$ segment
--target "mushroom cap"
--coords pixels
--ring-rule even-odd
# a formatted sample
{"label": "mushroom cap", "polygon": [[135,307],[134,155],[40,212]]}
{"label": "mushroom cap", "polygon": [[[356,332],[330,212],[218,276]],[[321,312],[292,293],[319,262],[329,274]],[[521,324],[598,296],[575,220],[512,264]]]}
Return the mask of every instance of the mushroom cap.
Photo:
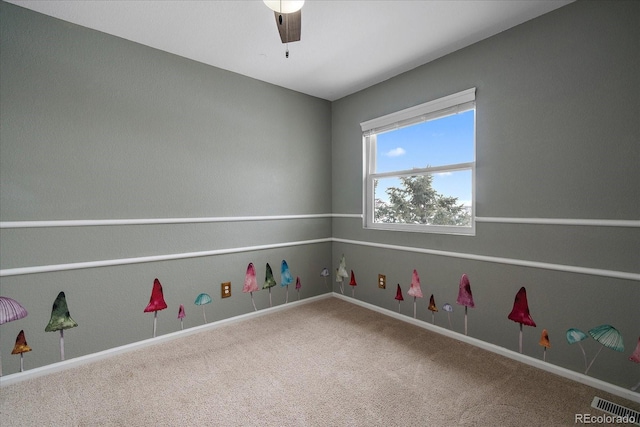
{"label": "mushroom cap", "polygon": [[250,292],[254,292],[259,290],[257,283],[255,268],[253,263],[249,263],[246,273],[243,289],[244,293]]}
{"label": "mushroom cap", "polygon": [[60,292],[53,304],[51,316],[50,320],[45,329],[46,332],[50,332],[68,329],[79,326],[71,317],[68,309],[64,292]]}
{"label": "mushroom cap", "polygon": [[163,294],[162,286],[157,277],[154,282],[150,299],[149,303],[143,312],[153,312],[165,309],[168,307],[164,299]]}
{"label": "mushroom cap", "polygon": [[276,282],[273,276],[273,272],[268,262],[266,265],[266,270],[265,281],[263,285],[262,289],[268,289],[276,285]]}
{"label": "mushroom cap", "polygon": [[526,289],[522,286],[515,297],[513,308],[511,312],[508,316],[509,319],[513,321],[524,325],[536,327],[536,325],[531,316],[529,312],[529,309],[527,301]]}
{"label": "mushroom cap", "polygon": [[453,312],[453,306],[451,304],[447,303],[445,303],[442,308],[445,311],[451,313],[449,312]]}
{"label": "mushroom cap", "polygon": [[322,277],[328,277],[330,274],[328,268],[327,269],[326,267],[321,270],[320,275]]}
{"label": "mushroom cap", "polygon": [[569,344],[573,344],[577,342],[579,342],[587,338],[588,337],[585,333],[578,329],[574,328],[571,328],[566,331],[566,339]]}
{"label": "mushroom cap", "polygon": [[423,296],[420,285],[420,279],[416,269],[414,269],[412,275],[412,279],[410,287],[411,288],[407,291],[408,295],[419,298],[422,298]]}
{"label": "mushroom cap", "polygon": [[634,351],[630,357],[629,358],[630,361],[632,361],[636,363],[640,363],[640,338],[639,336],[637,345]]}
{"label": "mushroom cap", "polygon": [[403,297],[401,288],[399,284],[397,284],[397,290],[396,294],[395,299],[399,301],[403,301],[404,299]]}
{"label": "mushroom cap", "polygon": [[0,324],[2,324],[13,321],[18,320],[27,316],[28,314],[26,309],[19,303],[15,300],[11,298],[7,297],[0,297]]}
{"label": "mushroom cap", "polygon": [[428,311],[429,310],[433,312],[438,312],[438,310],[437,306],[435,302],[434,295],[432,294],[431,293],[430,300],[428,307]]}
{"label": "mushroom cap", "polygon": [[178,314],[178,319],[184,319],[182,318],[186,317],[184,306],[183,304],[180,304]]}
{"label": "mushroom cap", "polygon": [[25,338],[24,332],[22,329],[17,336],[14,348],[11,354],[21,354],[23,353],[32,351],[32,350],[28,345]]}
{"label": "mushroom cap", "polygon": [[596,327],[588,331],[589,335],[601,344],[606,347],[619,352],[624,352],[624,345],[622,336],[617,329],[610,325],[605,324]]}
{"label": "mushroom cap", "polygon": [[293,283],[293,278],[289,270],[288,264],[287,264],[286,260],[283,260],[281,264],[281,286],[284,287],[288,286],[288,285]]}
{"label": "mushroom cap", "polygon": [[200,293],[196,298],[194,302],[195,305],[203,305],[211,303],[212,301],[211,297],[208,294],[204,293]]}
{"label": "mushroom cap", "polygon": [[299,277],[296,277],[296,280],[295,289],[298,290],[301,288],[301,282]]}
{"label": "mushroom cap", "polygon": [[475,306],[474,303],[469,280],[467,274],[462,274],[459,284],[459,293],[456,302],[460,305],[473,308]]}
{"label": "mushroom cap", "polygon": [[539,345],[540,345],[546,348],[550,348],[551,346],[549,339],[547,330],[545,329],[543,329],[539,343]]}
{"label": "mushroom cap", "polygon": [[351,276],[349,285],[352,286],[357,286],[357,284],[353,270],[351,270]]}

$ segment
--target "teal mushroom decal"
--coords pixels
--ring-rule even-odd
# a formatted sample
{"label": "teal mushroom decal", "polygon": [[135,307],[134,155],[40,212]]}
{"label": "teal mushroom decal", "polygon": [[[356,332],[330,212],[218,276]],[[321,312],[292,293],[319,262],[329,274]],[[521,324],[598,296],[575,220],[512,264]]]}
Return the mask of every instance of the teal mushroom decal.
{"label": "teal mushroom decal", "polygon": [[588,331],[589,335],[602,345],[586,369],[585,374],[587,373],[602,349],[606,347],[615,351],[622,352],[624,351],[623,337],[617,329],[610,325],[605,324],[596,327]]}
{"label": "teal mushroom decal", "polygon": [[566,339],[569,344],[573,344],[577,343],[581,350],[583,355],[584,360],[585,370],[587,369],[587,358],[586,353],[583,347],[580,342],[588,338],[586,334],[580,330],[575,328],[569,328],[566,333]]}
{"label": "teal mushroom decal", "polygon": [[204,321],[205,325],[207,323],[205,311],[205,307],[204,306],[211,303],[212,301],[211,297],[208,294],[204,293],[200,293],[196,298],[194,302],[195,305],[202,306],[202,309]]}
{"label": "teal mushroom decal", "polygon": [[290,272],[289,267],[286,261],[287,260],[282,260],[281,267],[281,287],[286,287],[286,294],[285,303],[288,303],[288,286],[293,283],[293,278]]}

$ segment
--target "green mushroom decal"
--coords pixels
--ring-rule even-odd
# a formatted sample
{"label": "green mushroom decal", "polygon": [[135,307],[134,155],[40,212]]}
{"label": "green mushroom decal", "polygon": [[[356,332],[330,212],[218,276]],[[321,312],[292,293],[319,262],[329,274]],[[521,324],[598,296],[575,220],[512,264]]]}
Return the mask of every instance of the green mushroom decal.
{"label": "green mushroom decal", "polygon": [[45,332],[52,332],[59,331],[60,335],[60,356],[62,361],[65,361],[64,340],[64,330],[76,327],[79,325],[71,318],[68,308],[64,291],[60,292],[53,304],[52,309],[51,317],[49,322],[45,329]]}

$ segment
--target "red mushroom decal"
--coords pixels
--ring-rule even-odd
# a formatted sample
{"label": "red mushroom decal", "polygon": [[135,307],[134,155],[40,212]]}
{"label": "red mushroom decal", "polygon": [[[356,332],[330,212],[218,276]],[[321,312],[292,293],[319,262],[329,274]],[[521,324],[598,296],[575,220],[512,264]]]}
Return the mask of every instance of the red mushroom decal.
{"label": "red mushroom decal", "polygon": [[351,276],[349,285],[352,287],[352,297],[355,297],[355,288],[357,285],[357,284],[353,270],[351,270]]}
{"label": "red mushroom decal", "polygon": [[167,305],[164,299],[162,286],[159,280],[155,278],[150,299],[149,303],[143,312],[154,312],[153,337],[156,337],[157,325],[157,311],[163,310],[167,308]]}
{"label": "red mushroom decal", "polygon": [[528,326],[537,327],[531,316],[529,310],[527,299],[526,291],[525,287],[521,287],[515,297],[513,308],[511,312],[508,316],[509,319],[520,324],[519,345],[519,352],[522,353],[522,326],[523,324]]}
{"label": "red mushroom decal", "polygon": [[465,328],[465,334],[466,336],[468,331],[467,324],[467,311],[468,307],[474,308],[475,304],[473,298],[468,277],[465,273],[461,277],[459,284],[459,293],[457,299],[457,304],[465,306],[465,320],[464,324]]}
{"label": "red mushroom decal", "polygon": [[398,302],[398,311],[400,314],[400,302],[404,300],[401,288],[399,284],[397,284],[397,290],[395,298]]}

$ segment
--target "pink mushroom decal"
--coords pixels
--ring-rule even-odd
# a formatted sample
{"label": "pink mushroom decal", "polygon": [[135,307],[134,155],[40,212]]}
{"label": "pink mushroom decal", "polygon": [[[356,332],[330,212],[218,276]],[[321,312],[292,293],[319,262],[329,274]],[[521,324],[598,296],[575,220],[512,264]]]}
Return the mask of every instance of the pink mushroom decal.
{"label": "pink mushroom decal", "polygon": [[296,279],[295,288],[297,292],[297,299],[300,300],[300,296],[301,282],[299,277],[297,275]]}
{"label": "pink mushroom decal", "polygon": [[14,348],[11,354],[20,354],[20,372],[24,372],[24,358],[23,353],[33,351],[28,345],[24,334],[24,330],[21,330],[17,336]]}
{"label": "pink mushroom decal", "polygon": [[355,288],[357,285],[357,284],[353,270],[351,270],[351,276],[349,285],[352,287],[352,297],[355,297]]}
{"label": "pink mushroom decal", "polygon": [[167,305],[164,299],[162,286],[159,280],[155,278],[150,299],[149,303],[143,312],[154,312],[153,335],[154,339],[156,337],[157,325],[157,311],[163,310],[167,308]]}
{"label": "pink mushroom decal", "polygon": [[416,298],[422,298],[423,296],[420,285],[420,279],[417,270],[413,269],[412,278],[410,288],[407,292],[409,295],[414,297],[414,318],[416,318]]}
{"label": "pink mushroom decal", "polygon": [[520,324],[519,345],[519,352],[522,353],[522,338],[523,324],[528,326],[537,327],[531,316],[529,310],[526,291],[525,287],[521,287],[515,297],[513,308],[511,312],[508,316],[509,319]]}
{"label": "pink mushroom decal", "polygon": [[[24,318],[28,315],[27,311],[22,305],[12,298],[0,296],[0,325],[6,323]],[[2,376],[2,371],[1,356],[0,359],[0,376]]]}
{"label": "pink mushroom decal", "polygon": [[60,331],[60,352],[61,360],[65,361],[64,340],[64,330],[79,326],[70,316],[64,292],[60,292],[53,304],[51,316],[50,320],[44,331],[49,332]]}
{"label": "pink mushroom decal", "polygon": [[186,316],[184,306],[183,304],[180,304],[178,313],[178,317],[176,317],[180,320],[181,326],[181,330],[183,330],[184,329],[183,320]]}
{"label": "pink mushroom decal", "polygon": [[249,263],[246,272],[244,284],[243,289],[243,293],[250,293],[252,303],[255,311],[257,310],[253,296],[253,292],[257,292],[259,289],[257,282],[255,268],[253,263]]}
{"label": "pink mushroom decal", "polygon": [[398,311],[400,314],[400,302],[404,300],[401,288],[399,284],[397,284],[397,290],[395,298],[398,302]]}
{"label": "pink mushroom decal", "polygon": [[[631,356],[630,355],[629,360],[635,363],[640,363],[640,338],[639,336],[637,345]],[[640,382],[638,382],[635,386],[631,387],[631,390],[635,391],[636,390],[640,387]]]}
{"label": "pink mushroom decal", "polygon": [[473,298],[468,277],[465,273],[461,277],[459,284],[459,291],[458,296],[456,301],[458,305],[463,305],[465,308],[465,316],[464,327],[465,335],[467,335],[468,331],[467,323],[468,315],[467,311],[468,307],[474,308],[475,304]]}

